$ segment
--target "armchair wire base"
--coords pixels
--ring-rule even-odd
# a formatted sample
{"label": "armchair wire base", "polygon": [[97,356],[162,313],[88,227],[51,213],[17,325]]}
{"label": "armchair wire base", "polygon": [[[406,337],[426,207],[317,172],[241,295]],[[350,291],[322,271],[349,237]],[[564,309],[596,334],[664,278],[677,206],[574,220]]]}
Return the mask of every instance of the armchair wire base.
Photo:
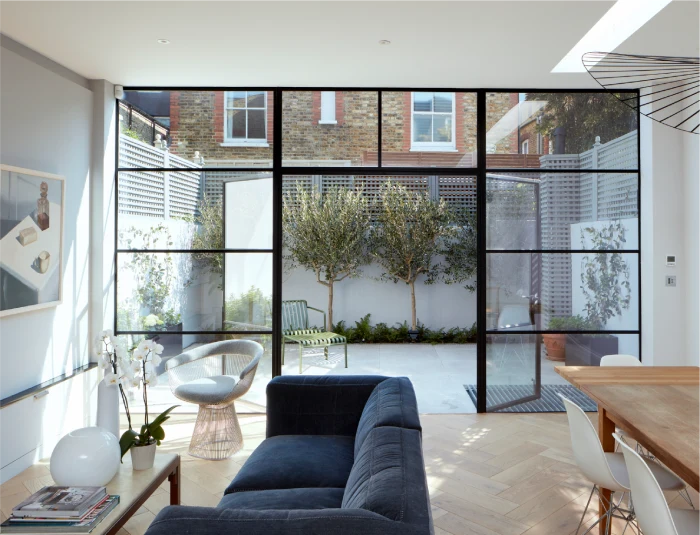
{"label": "armchair wire base", "polygon": [[234,403],[221,405],[200,405],[188,453],[192,456],[208,460],[223,460],[238,452],[243,446],[243,438]]}

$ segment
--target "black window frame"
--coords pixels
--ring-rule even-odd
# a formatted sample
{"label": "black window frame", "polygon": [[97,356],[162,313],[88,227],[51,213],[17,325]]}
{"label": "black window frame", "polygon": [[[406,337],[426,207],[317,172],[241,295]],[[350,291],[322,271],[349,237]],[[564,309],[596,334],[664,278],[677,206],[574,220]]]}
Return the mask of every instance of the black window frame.
{"label": "black window frame", "polygon": [[[217,172],[271,172],[273,179],[273,248],[260,250],[216,249],[200,251],[215,254],[260,252],[273,255],[272,329],[255,331],[183,331],[175,334],[241,335],[266,335],[272,337],[272,377],[282,375],[281,353],[282,253],[282,193],[283,177],[290,175],[313,175],[450,176],[475,176],[477,180],[476,214],[477,220],[477,405],[477,413],[486,412],[486,342],[488,334],[486,312],[487,261],[486,232],[486,190],[487,172],[520,173],[533,173],[539,170],[531,168],[488,169],[486,163],[486,102],[488,93],[610,93],[604,89],[491,88],[399,87],[337,87],[333,86],[309,87],[190,86],[126,86],[123,91],[264,91],[273,93],[273,158],[271,168],[221,167],[211,168]],[[360,91],[377,93],[377,165],[373,167],[303,167],[282,165],[283,97],[285,91]],[[383,92],[412,92],[474,93],[477,97],[476,132],[477,150],[477,165],[473,167],[382,167],[382,96]],[[191,169],[171,168],[119,168],[119,124],[116,120],[115,152],[114,239],[114,286],[115,298],[118,284],[116,267],[118,255],[122,253],[147,252],[192,253],[191,249],[140,250],[118,248],[118,181],[120,171],[191,171]],[[642,360],[642,296],[641,287],[642,273],[641,194],[637,194],[638,242],[636,249],[627,249],[615,252],[636,253],[638,258],[638,329],[626,331],[605,331],[606,334],[635,334],[639,336],[639,359]],[[638,175],[638,192],[641,192],[641,146],[640,115],[637,109],[637,169],[611,170],[586,169],[586,172],[621,172]],[[118,335],[151,334],[155,331],[120,331],[117,327],[117,302],[114,298],[114,332]],[[601,331],[527,331],[527,334],[561,333],[565,334],[596,333]],[[518,250],[531,253],[564,252],[560,250]],[[115,113],[118,118],[120,100],[115,101]],[[572,170],[547,170],[548,173],[568,172]],[[566,253],[591,252],[570,249]],[[639,91],[625,90],[638,95]],[[501,254],[507,251],[492,250]],[[169,334],[158,331],[163,337]]]}

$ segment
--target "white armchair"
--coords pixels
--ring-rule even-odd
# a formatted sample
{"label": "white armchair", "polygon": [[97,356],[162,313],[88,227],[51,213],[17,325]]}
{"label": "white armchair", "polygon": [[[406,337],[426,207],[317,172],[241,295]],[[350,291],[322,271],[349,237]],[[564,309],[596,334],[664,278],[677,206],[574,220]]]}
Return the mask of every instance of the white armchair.
{"label": "white armchair", "polygon": [[224,459],[240,450],[243,445],[243,438],[235,409],[234,401],[242,396],[250,389],[261,357],[264,351],[259,343],[247,340],[233,340],[206,344],[169,359],[166,363],[170,387],[173,393],[178,399],[199,405],[199,410],[189,449],[189,454],[196,457],[212,460]]}

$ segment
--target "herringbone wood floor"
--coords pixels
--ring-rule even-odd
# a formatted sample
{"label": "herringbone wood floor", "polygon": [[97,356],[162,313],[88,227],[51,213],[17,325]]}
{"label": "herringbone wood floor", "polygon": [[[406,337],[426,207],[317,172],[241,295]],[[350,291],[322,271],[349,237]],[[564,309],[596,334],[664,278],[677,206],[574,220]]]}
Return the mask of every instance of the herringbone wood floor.
{"label": "herringbone wood floor", "polygon": [[[466,415],[422,415],[425,461],[437,535],[569,535],[575,531],[584,508],[591,486],[580,473],[573,460],[565,414],[470,414]],[[250,454],[265,437],[265,416],[241,416],[241,424],[245,439],[244,449],[228,460],[216,462],[199,460],[188,456],[186,452],[195,419],[194,415],[176,415],[166,426],[166,438],[162,450],[182,453],[182,502],[188,505],[215,506],[226,487]],[[0,516],[4,520],[14,505],[42,486],[50,483],[47,467],[29,472],[26,481],[0,487]],[[120,535],[141,535],[158,512],[169,503],[168,488],[165,483],[120,531]],[[676,493],[668,496],[673,507],[688,507]],[[586,519],[587,526],[594,521],[595,510],[591,509]],[[619,535],[623,529],[616,524],[614,533]],[[697,493],[691,491],[694,503],[698,503]]]}

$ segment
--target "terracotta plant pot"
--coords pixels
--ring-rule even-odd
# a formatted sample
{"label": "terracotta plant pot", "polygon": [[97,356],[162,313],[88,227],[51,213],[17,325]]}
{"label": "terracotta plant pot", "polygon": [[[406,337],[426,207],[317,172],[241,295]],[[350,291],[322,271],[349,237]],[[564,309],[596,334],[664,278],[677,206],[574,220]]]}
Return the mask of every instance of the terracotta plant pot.
{"label": "terracotta plant pot", "polygon": [[547,354],[547,359],[553,361],[561,362],[565,361],[567,334],[543,334],[543,342],[545,346]]}

